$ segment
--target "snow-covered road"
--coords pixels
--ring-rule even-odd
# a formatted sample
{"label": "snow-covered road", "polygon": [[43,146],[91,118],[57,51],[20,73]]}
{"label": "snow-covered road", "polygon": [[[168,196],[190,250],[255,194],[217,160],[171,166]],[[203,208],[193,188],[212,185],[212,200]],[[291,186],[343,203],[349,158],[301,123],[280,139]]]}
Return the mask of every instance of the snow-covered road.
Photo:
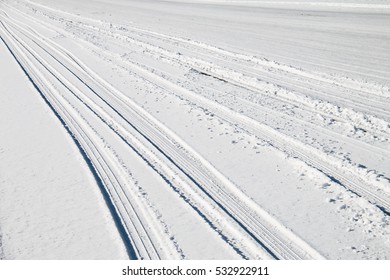
{"label": "snow-covered road", "polygon": [[[367,7],[361,1],[318,5],[310,2],[230,1],[45,1],[16,1],[0,0],[0,39],[8,56],[16,61],[33,84],[37,99],[43,99],[51,110],[46,112],[57,117],[72,137],[95,174],[108,205],[114,222],[106,226],[120,233],[129,257],[135,259],[336,259],[389,258],[390,168],[390,73],[390,3],[383,1]],[[3,168],[0,187],[6,189],[9,170]],[[0,244],[5,249],[2,258],[7,258],[7,243],[4,239]],[[0,140],[0,149],[7,149],[7,142]],[[0,239],[4,233],[0,218]],[[2,61],[1,72],[9,67]]]}

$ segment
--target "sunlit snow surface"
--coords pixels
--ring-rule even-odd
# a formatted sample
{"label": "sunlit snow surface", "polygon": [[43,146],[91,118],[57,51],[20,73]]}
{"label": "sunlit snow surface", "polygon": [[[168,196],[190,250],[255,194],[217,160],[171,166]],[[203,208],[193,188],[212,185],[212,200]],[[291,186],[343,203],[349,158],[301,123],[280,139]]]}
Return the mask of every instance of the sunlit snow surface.
{"label": "sunlit snow surface", "polygon": [[389,217],[390,207],[390,107],[390,1],[302,1],[176,0],[166,1],[98,0],[14,1],[0,0],[0,90],[0,259],[74,259],[123,259],[386,259],[390,257]]}

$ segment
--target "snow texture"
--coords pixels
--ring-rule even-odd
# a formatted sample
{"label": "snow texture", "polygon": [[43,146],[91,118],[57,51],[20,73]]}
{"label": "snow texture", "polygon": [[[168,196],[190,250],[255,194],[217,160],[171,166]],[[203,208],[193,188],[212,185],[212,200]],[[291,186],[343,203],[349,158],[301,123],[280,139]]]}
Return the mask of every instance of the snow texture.
{"label": "snow texture", "polygon": [[159,0],[152,1],[122,0],[55,0],[0,0],[0,113],[0,259],[360,259],[390,259],[390,107],[390,0],[365,1]]}

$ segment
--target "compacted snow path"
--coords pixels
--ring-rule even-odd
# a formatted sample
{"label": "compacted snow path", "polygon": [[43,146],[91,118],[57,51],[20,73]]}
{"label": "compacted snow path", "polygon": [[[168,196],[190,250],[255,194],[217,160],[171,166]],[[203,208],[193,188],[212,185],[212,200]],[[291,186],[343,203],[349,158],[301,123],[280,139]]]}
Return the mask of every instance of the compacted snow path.
{"label": "compacted snow path", "polygon": [[[153,21],[171,7],[175,7],[171,20],[182,21],[181,14],[196,11],[206,15],[205,21],[220,27],[222,18],[248,12],[248,20],[236,24],[253,33],[259,32],[257,22],[244,2],[215,2],[157,1],[149,4],[141,1],[118,1],[107,11],[105,2],[86,1],[78,8],[64,1],[4,1],[0,2],[0,34],[4,47],[28,77],[38,93],[70,133],[93,171],[112,210],[112,214],[131,259],[209,259],[222,258],[271,259],[388,258],[390,197],[389,107],[390,89],[386,65],[390,65],[390,58],[383,52],[390,39],[385,35],[387,26],[375,30],[382,39],[371,59],[382,58],[383,64],[377,69],[368,63],[367,55],[350,44],[358,37],[340,35],[339,40],[347,40],[337,47],[324,43],[321,37],[307,41],[312,57],[301,64],[299,45],[292,48],[291,57],[286,57],[282,46],[272,51],[259,47],[270,59],[250,50],[256,44],[249,41],[247,50],[233,44],[227,48],[228,38],[220,44],[212,39],[213,28],[199,37],[198,27],[189,25],[186,36],[168,22],[160,27]],[[282,15],[280,23],[296,22],[288,7],[263,7],[260,0],[255,9],[262,15],[266,11]],[[310,32],[326,31],[324,36],[334,36],[329,20],[320,19]],[[347,52],[356,54],[355,67],[366,71],[353,71],[337,56]],[[380,24],[386,22],[390,15],[372,8],[372,13],[361,15]],[[360,6],[343,6],[345,17],[358,18]],[[322,61],[326,46],[337,54],[328,61]],[[331,17],[332,13],[322,7],[315,14]],[[217,11],[216,5],[224,11],[214,17],[205,11]],[[145,10],[156,17],[146,21],[142,16]],[[355,32],[369,32],[356,23]],[[0,223],[0,236],[5,232]]]}

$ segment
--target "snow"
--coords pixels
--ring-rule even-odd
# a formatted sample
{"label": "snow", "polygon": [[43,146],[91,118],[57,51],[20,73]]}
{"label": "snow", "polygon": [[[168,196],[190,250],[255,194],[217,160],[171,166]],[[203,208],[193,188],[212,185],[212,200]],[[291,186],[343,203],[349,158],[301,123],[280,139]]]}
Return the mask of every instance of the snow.
{"label": "snow", "polygon": [[60,123],[32,86],[4,45],[2,43],[0,53],[1,65],[7,65],[7,71],[1,71],[1,111],[2,117],[0,123],[2,133],[0,141],[1,160],[0,165],[0,214],[1,242],[3,253],[2,258],[17,259],[127,259],[126,250],[116,228],[112,217],[93,176],[72,139],[65,131]]}
{"label": "snow", "polygon": [[0,35],[2,39],[1,65],[2,131],[6,132],[0,139],[1,165],[0,258],[88,258],[199,259],[389,259],[390,165],[389,121],[390,75],[390,1],[222,1],[214,0],[128,1],[62,0],[4,1],[0,2]]}

